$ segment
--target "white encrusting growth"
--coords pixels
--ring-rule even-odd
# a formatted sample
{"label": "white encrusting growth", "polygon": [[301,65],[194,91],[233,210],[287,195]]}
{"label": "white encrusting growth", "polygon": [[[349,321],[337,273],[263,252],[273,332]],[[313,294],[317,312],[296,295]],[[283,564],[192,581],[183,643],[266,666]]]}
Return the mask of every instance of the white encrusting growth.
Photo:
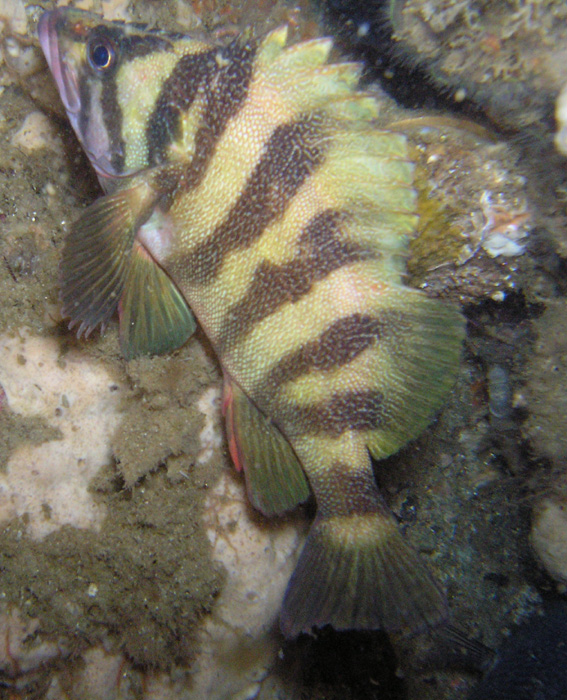
{"label": "white encrusting growth", "polygon": [[555,146],[560,153],[567,156],[567,85],[564,85],[557,98],[555,110],[555,119],[556,117],[557,130],[555,134]]}
{"label": "white encrusting growth", "polygon": [[201,450],[197,459],[200,464],[204,464],[210,461],[214,455],[214,451],[222,445],[223,439],[221,431],[219,428],[220,417],[219,413],[220,401],[220,390],[215,386],[208,388],[201,397],[197,404],[198,408],[205,415],[205,424],[199,435],[201,444]]}
{"label": "white encrusting growth", "polygon": [[[294,568],[306,525],[304,521],[293,519],[273,524],[259,519],[250,506],[242,482],[229,473],[224,475],[213,489],[207,501],[205,517],[208,535],[213,547],[213,558],[222,564],[227,574],[227,579],[210,617],[206,618],[201,638],[201,648],[196,664],[198,671],[194,679],[193,694],[188,695],[189,700],[221,700],[228,697],[246,700],[256,697],[263,682],[269,675],[279,651],[278,618],[286,586]],[[243,647],[248,651],[242,655]]]}
{"label": "white encrusting growth", "polygon": [[543,498],[535,507],[530,538],[531,544],[539,559],[548,573],[559,585],[564,592],[567,586],[567,499],[564,494]]}
{"label": "white encrusting growth", "polygon": [[511,203],[502,198],[496,198],[495,202],[490,192],[484,191],[479,202],[485,219],[484,225],[480,231],[479,236],[481,247],[493,258],[500,256],[509,257],[520,255],[524,253],[527,242],[527,238],[532,218],[525,201],[518,204]]}

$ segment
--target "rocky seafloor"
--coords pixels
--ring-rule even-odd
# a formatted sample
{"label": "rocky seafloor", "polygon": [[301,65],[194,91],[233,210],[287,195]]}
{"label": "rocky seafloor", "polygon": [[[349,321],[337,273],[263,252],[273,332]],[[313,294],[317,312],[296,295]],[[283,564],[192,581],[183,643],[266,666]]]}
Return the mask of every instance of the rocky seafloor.
{"label": "rocky seafloor", "polygon": [[[308,522],[309,512],[267,521],[248,506],[241,476],[230,465],[220,418],[220,370],[201,333],[172,355],[125,362],[119,352],[116,326],[80,342],[67,329],[58,302],[58,263],[66,227],[99,193],[95,178],[68,125],[33,34],[40,12],[61,3],[0,0],[1,48],[0,97],[0,698],[65,700],[258,699],[449,700],[508,698],[556,698],[557,677],[547,671],[562,665],[553,641],[565,629],[567,570],[567,282],[564,64],[567,17],[561,2],[424,1],[287,3],[89,0],[73,3],[115,19],[132,19],[175,30],[237,31],[252,23],[261,31],[287,20],[301,38],[333,32],[342,51],[366,63],[366,81],[381,104],[380,125],[406,133],[415,163],[421,222],[408,262],[408,283],[461,306],[469,322],[459,381],[433,426],[400,453],[376,465],[377,479],[407,538],[421,551],[447,592],[452,624],[461,631],[402,640],[375,633],[322,633],[287,643],[276,628],[279,606]],[[524,658],[539,656],[540,667],[530,668],[531,687],[521,672]],[[528,628],[535,648],[514,642]],[[496,666],[490,650],[503,649]]]}

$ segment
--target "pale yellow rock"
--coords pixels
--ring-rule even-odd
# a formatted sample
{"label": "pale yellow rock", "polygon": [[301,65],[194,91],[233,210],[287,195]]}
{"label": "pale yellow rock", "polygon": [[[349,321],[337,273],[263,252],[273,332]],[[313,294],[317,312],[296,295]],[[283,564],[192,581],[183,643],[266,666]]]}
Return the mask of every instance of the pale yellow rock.
{"label": "pale yellow rock", "polygon": [[210,616],[206,619],[201,638],[201,648],[196,659],[197,672],[193,678],[193,692],[187,697],[191,700],[222,700],[229,697],[235,700],[248,700],[256,696],[275,663],[281,640],[278,631],[278,618],[286,586],[296,563],[299,551],[304,538],[305,522],[300,519],[269,521],[261,519],[251,508],[242,482],[229,472],[216,484],[207,501],[206,514],[207,533],[213,546],[213,558],[224,566],[228,577]]}
{"label": "pale yellow rock", "polygon": [[28,33],[28,23],[24,3],[20,0],[0,0],[0,23],[4,25],[3,30],[3,34],[14,34],[24,35]]}
{"label": "pale yellow rock", "polygon": [[5,60],[8,66],[13,73],[18,75],[20,79],[24,79],[42,70],[44,66],[44,60],[39,48],[33,45],[26,45],[11,35],[5,39],[3,46]]}
{"label": "pale yellow rock", "polygon": [[106,20],[114,21],[119,20],[129,21],[130,17],[128,9],[131,0],[61,0],[56,4],[60,7],[69,6],[91,12],[102,14]]}
{"label": "pale yellow rock", "polygon": [[567,155],[567,85],[565,85],[560,92],[556,102],[555,115],[556,119],[557,129],[554,140],[557,150],[564,155]]}
{"label": "pale yellow rock", "polygon": [[15,608],[10,609],[3,607],[0,610],[0,671],[9,677],[36,669],[45,664],[63,655],[56,643],[40,641],[34,637],[40,625],[39,620],[25,617]]}
{"label": "pale yellow rock", "polygon": [[105,18],[109,20],[122,20],[127,21],[131,19],[128,11],[128,7],[130,3],[130,0],[102,0],[102,12]]}
{"label": "pale yellow rock", "polygon": [[120,654],[108,654],[99,646],[86,651],[82,658],[84,663],[74,678],[72,697],[85,698],[92,700],[120,700],[129,696],[120,692],[121,684],[124,691],[128,683],[122,683],[122,670],[126,663],[124,657]]}
{"label": "pale yellow rock", "polygon": [[47,149],[58,152],[62,152],[62,146],[60,138],[56,133],[51,122],[45,114],[38,111],[34,111],[27,115],[21,126],[12,137],[12,144],[17,147],[29,152],[40,149]]}
{"label": "pale yellow rock", "polygon": [[204,464],[211,460],[215,451],[220,448],[223,442],[223,436],[222,432],[219,428],[220,422],[220,401],[221,403],[220,389],[216,387],[209,387],[200,398],[197,404],[198,408],[205,415],[205,424],[200,434],[201,450],[198,456],[198,463]]}
{"label": "pale yellow rock", "polygon": [[532,547],[549,575],[562,585],[567,585],[567,498],[558,496],[543,499],[534,509],[534,513],[530,538]]}
{"label": "pale yellow rock", "polygon": [[88,489],[89,483],[101,467],[111,460],[110,439],[120,419],[119,404],[122,390],[101,365],[88,361],[79,353],[67,353],[64,363],[60,361],[59,344],[55,339],[35,337],[23,332],[16,337],[0,336],[0,384],[5,391],[10,409],[23,416],[39,416],[61,431],[62,438],[37,445],[23,444],[10,455],[6,470],[0,473],[0,524],[17,517],[27,516],[26,532],[34,538],[39,539],[67,524],[82,528],[99,528],[105,515],[105,508],[95,501]]}

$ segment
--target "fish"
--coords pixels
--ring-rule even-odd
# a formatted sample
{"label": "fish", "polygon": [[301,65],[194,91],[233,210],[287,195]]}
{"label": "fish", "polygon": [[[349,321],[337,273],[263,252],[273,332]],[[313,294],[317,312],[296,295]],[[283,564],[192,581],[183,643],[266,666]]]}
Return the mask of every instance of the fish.
{"label": "fish", "polygon": [[267,517],[279,516],[314,498],[317,510],[282,601],[279,628],[288,639],[331,625],[337,630],[380,630],[405,635],[433,628],[448,619],[445,595],[423,558],[405,539],[378,489],[373,466],[419,436],[434,418],[455,383],[465,334],[461,311],[404,284],[407,249],[418,223],[413,164],[404,134],[378,127],[379,106],[374,94],[359,87],[360,64],[331,58],[331,38],[291,42],[285,25],[257,38],[252,31],[219,41],[208,36],[169,34],[130,23],[111,22],[80,10],[58,8],[43,14],[38,25],[39,39],[72,126],[99,179],[104,195],[87,207],[70,228],[61,252],[61,297],[63,314],[80,337],[107,326],[118,313],[120,345],[125,358],[171,352],[185,343],[199,324],[215,350],[224,376],[223,403],[229,451],[237,469],[243,471],[249,502]]}

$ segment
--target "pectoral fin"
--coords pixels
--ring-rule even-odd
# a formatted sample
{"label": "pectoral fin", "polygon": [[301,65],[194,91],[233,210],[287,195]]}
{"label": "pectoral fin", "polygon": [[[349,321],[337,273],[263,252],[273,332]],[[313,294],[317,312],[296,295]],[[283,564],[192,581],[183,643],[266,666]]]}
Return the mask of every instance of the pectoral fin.
{"label": "pectoral fin", "polygon": [[249,497],[253,505],[267,516],[280,514],[295,507],[306,500],[310,494],[309,486],[301,465],[288,441],[278,428],[265,416],[236,384],[225,377],[225,388],[224,405],[230,452],[237,469],[243,468]]}
{"label": "pectoral fin", "polygon": [[145,180],[141,179],[131,187],[100,198],[85,210],[71,228],[64,245],[61,266],[61,298],[63,305],[62,314],[70,318],[70,329],[79,323],[78,336],[87,336],[99,325],[106,326],[116,309],[123,292],[136,232],[141,225],[148,217],[157,194]]}
{"label": "pectoral fin", "polygon": [[126,359],[131,359],[141,355],[166,353],[179,347],[192,335],[196,327],[196,322],[185,300],[169,276],[155,262],[140,243],[134,242],[130,263],[122,297],[119,303],[121,348]]}

